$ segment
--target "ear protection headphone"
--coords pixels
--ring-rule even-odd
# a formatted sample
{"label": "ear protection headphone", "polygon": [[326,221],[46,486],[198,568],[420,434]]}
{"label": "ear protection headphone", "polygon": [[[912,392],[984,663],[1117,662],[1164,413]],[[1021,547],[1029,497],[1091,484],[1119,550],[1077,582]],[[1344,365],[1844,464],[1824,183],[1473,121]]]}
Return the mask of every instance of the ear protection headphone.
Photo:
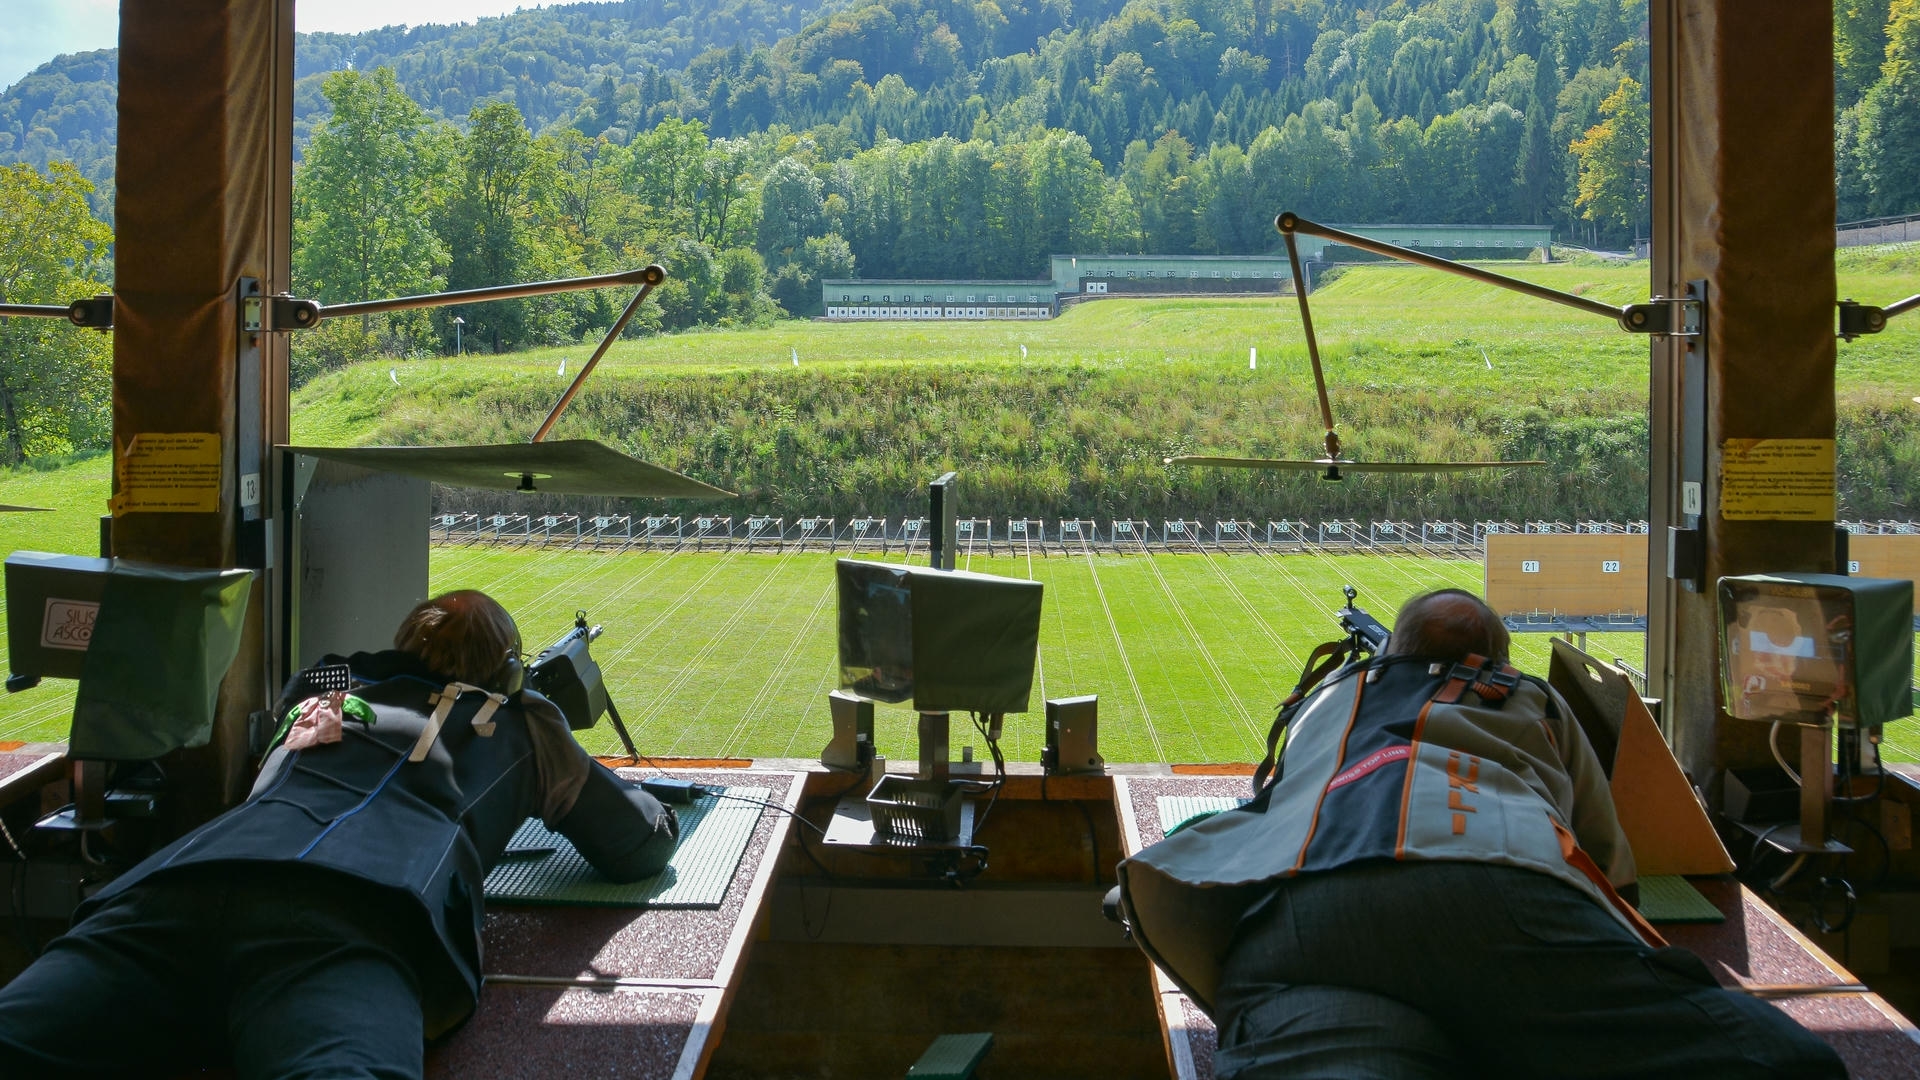
{"label": "ear protection headphone", "polygon": [[489,689],[496,693],[511,697],[520,693],[525,685],[525,670],[517,650],[509,649],[495,679]]}

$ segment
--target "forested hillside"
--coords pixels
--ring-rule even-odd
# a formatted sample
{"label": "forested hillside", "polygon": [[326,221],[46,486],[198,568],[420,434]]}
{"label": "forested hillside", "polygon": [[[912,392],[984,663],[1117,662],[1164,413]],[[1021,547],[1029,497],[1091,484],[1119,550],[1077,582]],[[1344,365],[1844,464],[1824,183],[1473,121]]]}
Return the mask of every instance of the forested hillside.
{"label": "forested hillside", "polygon": [[[1270,193],[1234,183],[1246,166],[1303,212],[1343,220],[1555,223],[1568,236],[1617,245],[1645,225],[1644,173],[1645,0],[663,0],[560,5],[462,25],[301,36],[296,119],[302,142],[330,108],[321,90],[327,72],[387,67],[428,116],[464,126],[476,107],[508,101],[536,135],[563,127],[622,146],[667,118],[698,121],[717,138],[781,129],[808,134],[824,165],[894,140],[910,144],[943,136],[1006,145],[1061,131],[1079,134],[1109,177],[1137,162],[1133,186],[1163,180],[1168,204],[1147,211],[1183,220],[1175,228],[1143,230],[1159,248],[1234,251],[1264,248],[1271,237],[1238,221],[1187,226],[1209,183],[1256,202]],[[1913,0],[1835,0],[1837,119],[1843,217],[1920,210],[1920,19]],[[72,160],[106,193],[112,165],[114,53],[59,57],[0,95],[0,162]],[[1583,182],[1576,142],[1595,163]]]}
{"label": "forested hillside", "polygon": [[[555,6],[462,26],[301,37],[297,43],[299,158],[295,179],[295,291],[328,302],[598,272],[659,260],[671,277],[629,333],[754,324],[816,311],[823,277],[1040,278],[1051,252],[1252,253],[1275,248],[1272,217],[1284,208],[1332,222],[1549,223],[1565,241],[1620,248],[1645,229],[1649,180],[1644,0],[625,0]],[[1843,216],[1920,211],[1920,0],[1835,0],[1836,131]],[[466,351],[500,352],[593,339],[612,323],[620,298],[602,292],[331,323],[296,344],[296,382],[373,354],[402,358]],[[102,218],[110,207],[115,59],[111,51],[59,58],[0,95],[0,163],[74,161]],[[104,251],[89,253],[88,276],[108,274]],[[26,191],[26,173],[0,179]]]}
{"label": "forested hillside", "polygon": [[[394,26],[357,34],[301,34],[296,41],[296,141],[303,146],[315,121],[331,111],[319,89],[326,74],[338,70],[393,67],[413,98],[434,116],[463,121],[474,107],[495,101],[511,101],[536,131],[567,122],[595,135],[617,122],[603,102],[619,82],[682,69],[704,49],[764,46],[796,31],[836,5],[836,0],[611,0],[607,2],[562,4],[459,25]],[[51,160],[73,161],[100,189],[96,207],[110,206],[117,81],[116,49],[57,57],[0,94],[0,163],[23,162],[43,167]],[[630,129],[610,133],[619,142],[631,137]]]}

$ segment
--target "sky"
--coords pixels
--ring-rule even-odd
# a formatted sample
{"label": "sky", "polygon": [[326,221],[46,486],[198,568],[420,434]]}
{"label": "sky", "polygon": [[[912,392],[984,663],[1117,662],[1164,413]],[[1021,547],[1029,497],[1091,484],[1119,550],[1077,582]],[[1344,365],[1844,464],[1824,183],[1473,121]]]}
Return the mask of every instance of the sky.
{"label": "sky", "polygon": [[[41,64],[61,54],[109,48],[117,46],[119,0],[0,0],[0,89],[11,86]],[[296,26],[302,32],[356,32],[401,22],[411,25],[463,22],[509,13],[517,9],[547,6],[542,0],[410,0],[399,6],[392,0],[296,0]]]}

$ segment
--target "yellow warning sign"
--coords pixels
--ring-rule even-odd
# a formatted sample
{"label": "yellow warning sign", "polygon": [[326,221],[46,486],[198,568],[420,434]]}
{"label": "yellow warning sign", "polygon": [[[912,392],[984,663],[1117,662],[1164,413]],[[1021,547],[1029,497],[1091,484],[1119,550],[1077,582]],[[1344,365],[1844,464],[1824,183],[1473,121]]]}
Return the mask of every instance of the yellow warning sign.
{"label": "yellow warning sign", "polygon": [[1835,513],[1835,442],[1831,439],[1729,439],[1722,442],[1720,512],[1723,520],[1833,521]]}
{"label": "yellow warning sign", "polygon": [[218,512],[220,505],[222,474],[222,447],[218,433],[143,433],[136,435],[116,464],[117,492],[112,501],[112,512],[117,515],[138,512]]}

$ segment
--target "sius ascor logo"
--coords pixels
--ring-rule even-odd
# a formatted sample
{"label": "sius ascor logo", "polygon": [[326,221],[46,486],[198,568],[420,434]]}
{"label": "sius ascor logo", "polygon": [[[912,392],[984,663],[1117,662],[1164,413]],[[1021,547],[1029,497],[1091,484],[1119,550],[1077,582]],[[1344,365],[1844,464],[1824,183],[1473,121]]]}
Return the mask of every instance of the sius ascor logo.
{"label": "sius ascor logo", "polygon": [[40,641],[42,647],[78,651],[84,651],[88,648],[100,605],[94,602],[47,598]]}

